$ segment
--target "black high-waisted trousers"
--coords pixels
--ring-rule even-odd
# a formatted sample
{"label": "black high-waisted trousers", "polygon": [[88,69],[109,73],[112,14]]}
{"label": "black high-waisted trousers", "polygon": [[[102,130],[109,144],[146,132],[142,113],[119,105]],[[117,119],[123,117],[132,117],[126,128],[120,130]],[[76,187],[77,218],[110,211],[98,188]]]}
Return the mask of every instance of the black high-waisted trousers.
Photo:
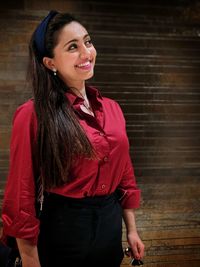
{"label": "black high-waisted trousers", "polygon": [[91,197],[80,199],[69,198],[55,194],[50,193],[45,199],[44,206],[41,217],[41,226],[38,244],[39,255],[41,264],[42,267],[76,267],[80,266],[95,267],[119,267],[123,258],[122,241],[122,210],[115,195]]}

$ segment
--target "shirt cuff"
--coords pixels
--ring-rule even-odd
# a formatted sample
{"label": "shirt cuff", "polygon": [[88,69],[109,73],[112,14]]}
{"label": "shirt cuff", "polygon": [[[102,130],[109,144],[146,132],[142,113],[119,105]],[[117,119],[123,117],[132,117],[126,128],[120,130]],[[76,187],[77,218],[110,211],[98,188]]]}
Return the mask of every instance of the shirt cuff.
{"label": "shirt cuff", "polygon": [[134,209],[139,208],[140,204],[141,191],[139,189],[133,190],[125,190],[121,189],[121,197],[119,199],[121,205],[123,209]]}
{"label": "shirt cuff", "polygon": [[13,221],[5,214],[2,215],[3,225],[3,230],[5,235],[10,236],[17,238],[28,240],[34,245],[37,245],[38,238],[39,232],[40,221],[35,217],[21,210],[17,216],[15,217]]}

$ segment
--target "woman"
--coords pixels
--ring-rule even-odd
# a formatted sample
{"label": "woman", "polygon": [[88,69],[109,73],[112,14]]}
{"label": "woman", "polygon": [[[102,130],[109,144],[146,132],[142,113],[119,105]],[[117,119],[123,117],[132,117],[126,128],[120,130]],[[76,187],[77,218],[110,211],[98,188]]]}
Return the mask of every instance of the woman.
{"label": "woman", "polygon": [[[99,266],[119,267],[123,257],[123,253],[121,240],[122,234],[122,215],[127,229],[127,240],[135,258],[140,259],[144,256],[144,246],[137,233],[134,215],[134,209],[139,206],[140,192],[137,188],[129,154],[129,146],[125,128],[125,122],[121,109],[115,101],[101,96],[97,89],[90,86],[86,86],[85,81],[93,76],[96,55],[96,51],[84,26],[71,15],[51,11],[36,29],[31,39],[29,49],[29,77],[32,85],[34,97],[19,107],[14,115],[10,154],[10,169],[4,198],[2,215],[4,234],[16,238],[24,267]],[[41,216],[38,220],[35,204],[39,189],[36,184],[39,179],[44,191],[44,201]]]}

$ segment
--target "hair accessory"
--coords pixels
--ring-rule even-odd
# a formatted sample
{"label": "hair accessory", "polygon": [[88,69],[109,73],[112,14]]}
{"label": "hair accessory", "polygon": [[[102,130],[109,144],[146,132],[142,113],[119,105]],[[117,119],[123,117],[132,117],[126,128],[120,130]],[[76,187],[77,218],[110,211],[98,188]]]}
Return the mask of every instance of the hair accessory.
{"label": "hair accessory", "polygon": [[46,33],[47,29],[47,27],[50,21],[58,12],[53,10],[51,11],[50,11],[48,15],[43,19],[36,29],[34,35],[34,39],[38,52],[40,60],[41,59],[46,55],[45,38]]}

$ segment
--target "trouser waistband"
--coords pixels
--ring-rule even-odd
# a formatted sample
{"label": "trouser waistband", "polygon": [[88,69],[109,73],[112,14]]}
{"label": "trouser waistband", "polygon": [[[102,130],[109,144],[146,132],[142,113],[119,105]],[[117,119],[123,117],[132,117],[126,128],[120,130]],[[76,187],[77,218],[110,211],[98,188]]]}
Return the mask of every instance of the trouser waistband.
{"label": "trouser waistband", "polygon": [[112,193],[108,195],[98,196],[87,197],[81,198],[74,198],[63,196],[59,194],[51,193],[47,193],[45,197],[46,201],[51,205],[51,204],[60,205],[64,204],[69,205],[75,207],[81,207],[85,206],[94,207],[103,207],[111,203],[117,199],[116,194],[115,192]]}

